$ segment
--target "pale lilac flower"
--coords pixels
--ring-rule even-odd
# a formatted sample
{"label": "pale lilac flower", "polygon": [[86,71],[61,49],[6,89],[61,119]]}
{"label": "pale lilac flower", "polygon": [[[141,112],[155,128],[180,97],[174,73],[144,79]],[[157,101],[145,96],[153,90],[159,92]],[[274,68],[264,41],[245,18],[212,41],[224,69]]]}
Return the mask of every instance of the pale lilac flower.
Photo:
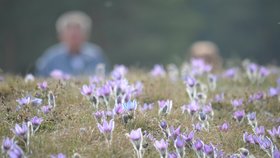
{"label": "pale lilac flower", "polygon": [[168,153],[168,158],[178,158],[178,156],[176,152],[172,152]]}
{"label": "pale lilac flower", "polygon": [[264,137],[263,139],[259,139],[258,143],[261,149],[265,150],[269,150],[273,147],[273,143],[271,141],[268,137]]}
{"label": "pale lilac flower", "polygon": [[280,152],[277,147],[273,150],[272,156],[273,155],[272,157],[275,158],[280,158]]}
{"label": "pale lilac flower", "polygon": [[194,131],[190,131],[189,133],[186,132],[181,135],[185,142],[190,144],[192,141],[194,137],[195,132]]}
{"label": "pale lilac flower", "polygon": [[267,131],[272,138],[272,139],[276,140],[274,139],[278,137],[279,139],[280,137],[280,126],[277,127],[279,128],[274,127],[270,130],[267,130]]}
{"label": "pale lilac flower", "polygon": [[15,100],[20,104],[18,105],[23,106],[29,104],[31,99],[28,95],[27,97],[22,98]]}
{"label": "pale lilac flower", "polygon": [[223,74],[223,77],[230,78],[232,79],[233,77],[234,79],[237,73],[237,68],[229,68],[231,69],[227,69]]}
{"label": "pale lilac flower", "polygon": [[260,127],[256,127],[254,130],[255,134],[258,135],[264,136],[265,134],[265,130],[264,126],[258,126]]}
{"label": "pale lilac flower", "polygon": [[243,110],[237,110],[239,111],[235,111],[233,115],[234,119],[239,123],[241,123],[243,120],[245,115],[245,111]]}
{"label": "pale lilac flower", "polygon": [[175,130],[174,126],[171,126],[169,129],[170,135],[173,140],[177,138],[181,133],[180,129],[181,127],[180,126],[176,129]]}
{"label": "pale lilac flower", "polygon": [[113,119],[111,120],[110,121],[108,124],[107,120],[103,120],[103,123],[101,124],[98,123],[97,125],[100,132],[104,134],[112,133],[112,132],[114,129],[114,120]]}
{"label": "pale lilac flower", "polygon": [[24,158],[25,157],[24,154],[23,150],[16,144],[14,144],[10,150],[8,152],[9,157],[12,158]]}
{"label": "pale lilac flower", "polygon": [[198,106],[197,102],[191,102],[191,103],[187,105],[183,105],[181,108],[183,112],[187,110],[187,111],[192,117],[197,111],[198,113],[199,108],[199,104]]}
{"label": "pale lilac flower", "polygon": [[142,107],[140,107],[140,110],[143,112],[150,110],[154,109],[153,108],[153,103],[149,103],[148,105],[148,103],[144,103]]}
{"label": "pale lilac flower", "polygon": [[214,99],[215,102],[220,103],[224,100],[224,93],[220,93],[222,94],[217,94]]}
{"label": "pale lilac flower", "polygon": [[157,150],[160,154],[162,158],[166,157],[168,150],[167,152],[168,146],[168,142],[163,139],[159,140],[161,141],[156,140],[154,143],[154,145]]}
{"label": "pale lilac flower", "polygon": [[114,109],[115,114],[119,115],[123,113],[124,111],[123,105],[121,104],[116,104],[115,108]]}
{"label": "pale lilac flower", "polygon": [[202,131],[202,127],[203,128],[201,123],[197,123],[192,125],[194,129],[194,130],[200,132],[198,131]]}
{"label": "pale lilac flower", "polygon": [[51,111],[52,107],[50,105],[46,105],[41,107],[41,111],[45,114],[47,114]]}
{"label": "pale lilac flower", "polygon": [[214,149],[212,144],[207,145],[209,144],[204,144],[203,148],[203,152],[208,156],[210,156],[214,154]]}
{"label": "pale lilac flower", "polygon": [[5,153],[9,151],[13,146],[15,144],[14,140],[7,137],[3,139],[1,149],[2,147],[2,152],[6,152]]}
{"label": "pale lilac flower", "polygon": [[265,78],[263,77],[267,77],[270,73],[270,72],[266,67],[262,66],[259,68],[259,71],[260,77]]}
{"label": "pale lilac flower", "polygon": [[262,100],[264,97],[264,93],[262,92],[258,92],[254,94],[249,97],[249,103],[251,103],[255,101]]}
{"label": "pale lilac flower", "polygon": [[54,158],[66,158],[66,155],[62,154],[64,153],[60,153],[56,155],[52,155],[49,157]]}
{"label": "pale lilac flower", "polygon": [[21,124],[23,125],[16,124],[14,129],[12,129],[13,133],[17,136],[23,138],[25,140],[27,137],[27,135],[29,131],[28,127],[26,123]]}
{"label": "pale lilac flower", "polygon": [[160,124],[160,128],[164,130],[166,130],[168,126],[166,121],[161,121]]}
{"label": "pale lilac flower", "polygon": [[55,79],[62,80],[64,79],[64,72],[58,69],[54,69],[56,70],[51,71],[49,75],[53,78]]}
{"label": "pale lilac flower", "polygon": [[268,95],[271,97],[277,96],[279,92],[277,88],[271,87],[270,87],[268,91]]}
{"label": "pale lilac flower", "polygon": [[111,77],[114,79],[118,80],[124,78],[125,76],[128,72],[128,68],[126,66],[122,65],[116,65],[111,73]]}
{"label": "pale lilac flower", "polygon": [[42,82],[37,84],[38,88],[44,91],[47,90],[48,86],[48,83],[45,81]]}
{"label": "pale lilac flower", "polygon": [[142,139],[142,132],[141,128],[136,129],[138,130],[132,130],[129,135],[126,135],[133,141],[138,141]]}
{"label": "pale lilac flower", "polygon": [[170,114],[172,107],[172,100],[165,100],[167,101],[163,100],[160,100],[159,102],[158,100],[159,110],[158,114],[164,114],[162,115]]}
{"label": "pale lilac flower", "polygon": [[138,130],[133,130],[128,134],[127,132],[126,136],[130,139],[130,141],[132,144],[137,154],[137,157],[141,158],[142,156],[143,141],[143,139],[144,141],[142,132],[141,128],[136,129]]}
{"label": "pale lilac flower", "polygon": [[190,88],[194,88],[194,86],[195,86],[197,82],[193,77],[187,76],[185,79],[185,84]]}
{"label": "pale lilac flower", "polygon": [[235,108],[237,108],[243,105],[243,99],[235,99],[231,101],[232,106]]}
{"label": "pale lilac flower", "polygon": [[155,64],[153,68],[150,72],[150,74],[154,77],[164,77],[166,74],[164,67],[161,65],[156,64],[156,66]]}
{"label": "pale lilac flower", "polygon": [[195,141],[193,145],[193,147],[196,151],[200,151],[203,150],[204,144],[200,139],[199,139],[195,140]]}
{"label": "pale lilac flower", "polygon": [[92,86],[84,85],[83,85],[81,89],[81,94],[85,96],[91,96],[93,92],[93,90]]}
{"label": "pale lilac flower", "polygon": [[219,126],[219,130],[223,132],[227,132],[229,129],[229,123],[225,122]]}
{"label": "pale lilac flower", "polygon": [[256,143],[254,138],[252,134],[248,134],[246,131],[243,135],[243,140],[245,143],[254,144]]}
{"label": "pale lilac flower", "polygon": [[175,141],[174,144],[174,145],[176,149],[177,154],[182,158],[185,156],[185,141],[179,136],[178,136]]}
{"label": "pale lilac flower", "polygon": [[34,117],[30,120],[33,126],[37,127],[37,126],[41,125],[42,121],[43,123],[43,118],[41,118],[36,116]]}

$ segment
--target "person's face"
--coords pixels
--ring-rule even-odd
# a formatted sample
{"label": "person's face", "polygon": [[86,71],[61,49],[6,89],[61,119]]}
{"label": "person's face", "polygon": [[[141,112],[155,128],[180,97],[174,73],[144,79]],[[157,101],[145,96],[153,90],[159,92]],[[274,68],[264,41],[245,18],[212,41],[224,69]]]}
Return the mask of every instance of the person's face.
{"label": "person's face", "polygon": [[86,37],[84,32],[82,32],[81,27],[79,25],[71,24],[73,25],[68,25],[62,33],[61,32],[59,39],[60,37],[61,42],[65,43],[68,47],[70,51],[70,53],[79,53],[80,48],[82,44],[86,41]]}

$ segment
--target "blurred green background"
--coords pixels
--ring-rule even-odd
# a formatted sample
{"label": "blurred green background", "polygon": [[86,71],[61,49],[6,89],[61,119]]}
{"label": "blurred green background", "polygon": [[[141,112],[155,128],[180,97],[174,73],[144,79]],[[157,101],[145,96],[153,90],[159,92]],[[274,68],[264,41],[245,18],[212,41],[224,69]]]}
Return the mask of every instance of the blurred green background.
{"label": "blurred green background", "polygon": [[251,0],[213,0],[209,1],[201,0],[46,0],[0,0],[0,68],[7,72],[22,73],[33,72],[35,61],[43,52],[47,48],[57,42],[57,37],[54,25],[57,19],[62,13],[72,10],[81,10],[89,14],[93,21],[93,28],[91,40],[101,46],[112,64],[121,64],[148,67],[154,64],[159,63],[167,64],[172,62],[181,63],[186,57],[187,50],[194,41],[201,40],[209,40],[215,42],[220,47],[221,55],[225,58],[249,58],[261,63],[278,63],[280,56],[280,0],[265,0],[261,1]]}

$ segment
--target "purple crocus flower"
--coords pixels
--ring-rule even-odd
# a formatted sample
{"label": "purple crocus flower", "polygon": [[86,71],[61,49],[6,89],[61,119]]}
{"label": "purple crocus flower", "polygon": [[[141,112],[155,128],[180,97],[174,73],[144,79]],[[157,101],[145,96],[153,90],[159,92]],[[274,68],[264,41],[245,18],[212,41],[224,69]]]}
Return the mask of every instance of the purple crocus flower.
{"label": "purple crocus flower", "polygon": [[153,103],[147,104],[148,103],[144,103],[142,107],[139,109],[143,112],[144,112],[148,110],[152,110],[153,108]]}
{"label": "purple crocus flower", "polygon": [[269,138],[267,137],[262,138],[264,139],[259,139],[259,142],[258,142],[261,149],[266,150],[270,150],[273,145],[273,144]]}
{"label": "purple crocus flower", "polygon": [[236,100],[232,100],[231,103],[234,108],[236,108],[242,106],[243,102],[243,99],[234,99]]}
{"label": "purple crocus flower", "polygon": [[243,140],[245,143],[254,144],[256,143],[254,138],[252,134],[248,134],[246,131],[243,135]]}
{"label": "purple crocus flower", "polygon": [[160,100],[159,102],[158,100],[159,110],[158,114],[170,114],[172,107],[173,103],[172,100]]}
{"label": "purple crocus flower", "polygon": [[190,131],[189,134],[186,132],[181,135],[185,142],[187,143],[191,143],[194,137],[195,132],[194,131]]}
{"label": "purple crocus flower", "polygon": [[280,158],[280,150],[279,152],[278,148],[275,148],[273,151],[272,156],[273,154],[273,158]]}
{"label": "purple crocus flower", "polygon": [[226,122],[225,122],[219,126],[219,130],[223,132],[227,132],[229,129],[229,124]]}
{"label": "purple crocus flower", "polygon": [[195,131],[202,131],[202,127],[203,128],[201,123],[197,123],[192,125]]}
{"label": "purple crocus flower", "polygon": [[138,152],[142,150],[143,138],[143,136],[141,128],[136,129],[138,130],[133,130],[128,134],[127,132],[126,136],[130,138],[131,143],[133,144],[134,149]]}
{"label": "purple crocus flower", "polygon": [[180,137],[182,136],[178,136],[175,141],[174,144],[174,145],[176,149],[177,154],[181,157],[183,158],[185,155],[185,141]]}
{"label": "purple crocus flower", "polygon": [[66,158],[66,155],[62,154],[64,153],[60,153],[56,155],[52,155],[49,157],[54,158]]}
{"label": "purple crocus flower", "polygon": [[112,132],[114,129],[114,120],[113,119],[111,120],[110,121],[108,124],[107,120],[103,120],[103,123],[101,124],[97,123],[99,124],[97,125],[100,132],[104,134],[112,133]]}
{"label": "purple crocus flower", "polygon": [[8,152],[9,157],[12,158],[24,158],[24,153],[22,149],[16,144],[14,144],[10,150]]}
{"label": "purple crocus flower", "polygon": [[66,80],[70,79],[70,75],[65,73],[62,71],[58,69],[56,69],[52,71],[51,70],[50,75],[51,77],[58,80]]}
{"label": "purple crocus flower", "polygon": [[209,144],[204,144],[203,151],[206,155],[209,155],[207,156],[213,155],[214,151],[213,145],[211,144],[207,145]]}
{"label": "purple crocus flower", "polygon": [[164,130],[166,130],[168,126],[166,121],[161,121],[160,124],[160,128]]}
{"label": "purple crocus flower", "polygon": [[168,142],[163,139],[159,140],[161,141],[156,140],[154,143],[155,148],[156,148],[162,157],[165,157],[167,155],[168,143]]}
{"label": "purple crocus flower", "polygon": [[21,106],[23,106],[29,104],[31,99],[30,97],[23,97],[25,98],[21,98],[16,100],[19,104]]}
{"label": "purple crocus flower", "polygon": [[271,97],[277,96],[278,94],[278,89],[273,87],[270,87],[268,91],[268,95]]}
{"label": "purple crocus flower", "polygon": [[220,93],[222,94],[217,94],[214,99],[215,102],[220,103],[224,100],[224,93]]}
{"label": "purple crocus flower", "polygon": [[185,79],[185,83],[188,87],[192,88],[196,85],[196,81],[193,77],[187,76]]}
{"label": "purple crocus flower", "polygon": [[193,148],[197,151],[201,151],[203,149],[204,145],[204,143],[199,139],[195,140],[195,141],[193,145]]}
{"label": "purple crocus flower", "polygon": [[264,97],[264,93],[262,92],[258,92],[252,95],[250,95],[249,99],[249,103],[251,103],[255,101],[262,100]]}
{"label": "purple crocus flower", "polygon": [[253,74],[254,73],[256,73],[258,69],[258,65],[254,63],[250,63],[247,68],[248,68],[249,72]]}
{"label": "purple crocus flower", "polygon": [[259,70],[260,77],[267,77],[270,73],[270,72],[266,67],[262,66],[261,66]]}
{"label": "purple crocus flower", "polygon": [[117,104],[114,109],[115,114],[119,115],[123,113],[124,112],[124,108],[123,108],[122,104]]}
{"label": "purple crocus flower", "polygon": [[254,130],[256,135],[259,135],[264,136],[265,134],[265,130],[264,126],[258,126],[260,127],[256,127]]}
{"label": "purple crocus flower", "polygon": [[161,65],[156,64],[155,66],[154,64],[154,66],[150,73],[153,77],[164,77],[166,74],[164,67]]}
{"label": "purple crocus flower", "polygon": [[27,138],[28,128],[27,124],[25,123],[21,124],[23,125],[16,124],[14,129],[12,129],[13,133],[17,136],[22,138],[25,139]]}
{"label": "purple crocus flower", "polygon": [[245,110],[237,110],[239,111],[235,111],[233,115],[234,118],[237,122],[241,123],[242,122],[245,115]]}
{"label": "purple crocus flower", "polygon": [[178,158],[178,156],[176,152],[172,152],[168,153],[168,158]]}
{"label": "purple crocus flower", "polygon": [[142,133],[141,128],[136,129],[138,130],[132,130],[129,135],[128,135],[131,140],[134,141],[140,141],[138,140],[142,139]]}
{"label": "purple crocus flower", "polygon": [[237,72],[237,68],[229,68],[231,69],[227,69],[223,74],[223,77],[230,78],[234,78],[236,76]]}
{"label": "purple crocus flower", "polygon": [[45,81],[42,82],[37,84],[38,88],[44,91],[47,90],[48,86],[48,83]]}
{"label": "purple crocus flower", "polygon": [[116,80],[118,80],[124,78],[128,71],[128,68],[126,66],[122,65],[116,65],[111,73],[111,77]]}
{"label": "purple crocus flower", "polygon": [[91,96],[93,92],[93,87],[92,86],[84,85],[83,85],[81,89],[81,94],[85,96]]}
{"label": "purple crocus flower", "polygon": [[175,145],[174,143],[175,148],[181,149],[184,148],[185,144],[184,140],[179,136],[178,136],[175,141]]}
{"label": "purple crocus flower", "polygon": [[186,109],[191,116],[193,116],[197,111],[198,113],[199,107],[199,106],[197,102],[192,102],[186,106]]}
{"label": "purple crocus flower", "polygon": [[50,105],[46,105],[41,107],[41,111],[45,114],[47,114],[51,111],[52,107]]}
{"label": "purple crocus flower", "polygon": [[172,139],[176,139],[181,133],[180,129],[180,125],[176,130],[174,127],[175,126],[171,126],[169,130],[170,130],[169,133],[170,131],[170,135]]}
{"label": "purple crocus flower", "polygon": [[43,118],[41,118],[36,116],[32,118],[31,121],[32,125],[36,127],[40,125],[41,125],[42,121],[43,123]]}
{"label": "purple crocus flower", "polygon": [[274,139],[277,137],[280,137],[280,126],[277,127],[279,128],[273,127],[272,130],[267,130],[270,136]]}
{"label": "purple crocus flower", "polygon": [[12,148],[15,143],[14,140],[7,137],[5,138],[4,138],[2,142],[2,146],[1,147],[3,152],[7,152]]}
{"label": "purple crocus flower", "polygon": [[252,113],[247,114],[247,117],[249,121],[255,121],[256,119],[256,112],[252,112]]}

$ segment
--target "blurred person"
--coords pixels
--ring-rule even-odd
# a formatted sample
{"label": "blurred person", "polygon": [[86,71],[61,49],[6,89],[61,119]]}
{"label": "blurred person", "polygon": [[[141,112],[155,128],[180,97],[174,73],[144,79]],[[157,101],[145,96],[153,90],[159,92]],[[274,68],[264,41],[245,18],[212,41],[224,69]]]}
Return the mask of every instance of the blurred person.
{"label": "blurred person", "polygon": [[59,17],[56,23],[56,29],[60,43],[50,47],[44,53],[36,62],[36,67],[37,75],[44,76],[49,76],[51,72],[55,70],[59,70],[67,74],[74,75],[88,75],[94,73],[95,69],[98,64],[102,63],[106,65],[106,59],[103,53],[101,48],[95,44],[88,42],[89,37],[91,29],[92,22],[89,16],[82,12],[78,11],[71,11],[66,13],[65,13]]}
{"label": "blurred person", "polygon": [[212,42],[208,41],[198,41],[194,43],[193,43],[190,49],[190,54],[192,58],[197,58],[202,59],[208,64],[212,65],[214,70],[220,70],[222,67],[222,58],[219,53],[219,50],[216,44]]}

